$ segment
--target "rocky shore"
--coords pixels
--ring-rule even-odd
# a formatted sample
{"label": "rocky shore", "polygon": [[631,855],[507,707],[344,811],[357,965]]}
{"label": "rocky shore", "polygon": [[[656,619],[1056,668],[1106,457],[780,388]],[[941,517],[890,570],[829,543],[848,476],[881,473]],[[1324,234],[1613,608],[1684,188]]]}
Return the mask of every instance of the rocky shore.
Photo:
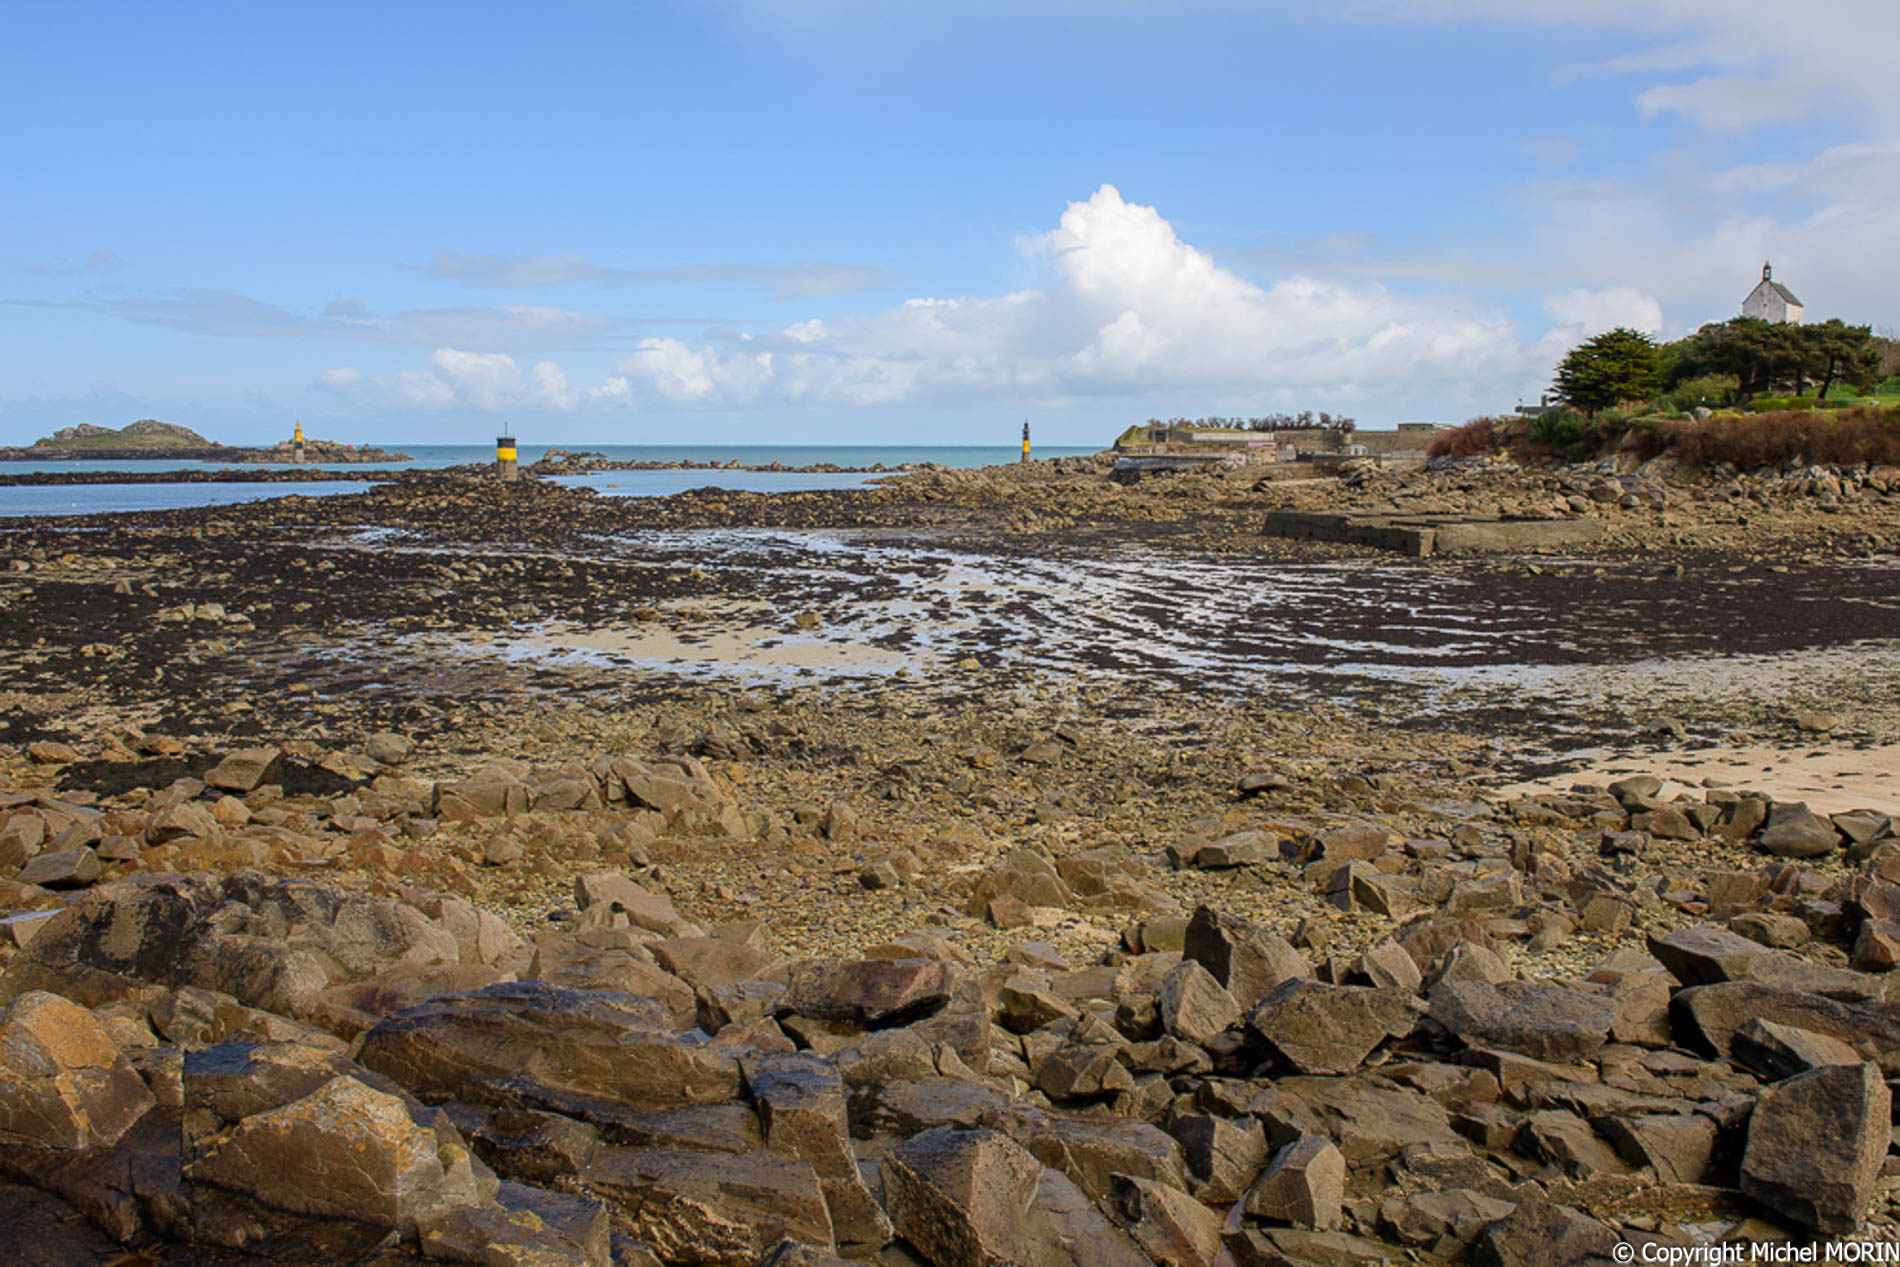
{"label": "rocky shore", "polygon": [[539,460],[523,469],[537,475],[560,475],[622,470],[738,470],[799,473],[887,473],[939,468],[934,463],[889,465],[875,463],[867,467],[856,467],[827,462],[792,465],[776,460],[766,463],[744,463],[734,459],[719,461],[682,458],[658,459],[614,460],[597,451],[572,451],[557,448],[548,450]]}
{"label": "rocky shore", "polygon": [[328,440],[310,439],[300,445],[289,441],[281,441],[265,448],[241,448],[229,451],[234,455],[215,460],[254,463],[297,464],[308,462],[328,464],[349,463],[383,463],[410,461],[408,453],[390,452],[371,446],[356,446]]}
{"label": "rocky shore", "polygon": [[[1030,646],[1010,632],[1053,603],[1002,594],[1000,577],[1059,556],[1209,576],[1242,564],[1345,578],[1352,604],[1422,580],[1507,624],[1535,610],[1673,613],[1758,609],[1689,652],[1683,630],[1631,629],[1621,648],[1578,632],[1569,655],[1609,666],[1735,650],[1770,659],[1900,637],[1890,578],[1900,487],[1877,471],[1725,481],[1662,472],[1443,470],[1307,484],[1224,471],[1120,488],[1094,460],[921,473],[869,490],[764,497],[713,490],[647,503],[449,478],[388,483],[362,495],[0,529],[0,1174],[0,1203],[43,1261],[637,1263],[1607,1263],[1635,1250],[1894,1234],[1900,1201],[1889,1079],[1900,1072],[1900,838],[1885,810],[1817,812],[1748,780],[1571,782],[1515,754],[1526,728],[1692,754],[1717,740],[1879,752],[1900,734],[1900,697],[1883,677],[1664,718],[1617,701],[1515,718],[1498,702],[1445,719],[1397,688],[1348,698],[1290,662],[1242,681],[1208,616],[1163,610],[1154,626],[1191,630],[1196,650]],[[1418,561],[1259,536],[1264,509],[1399,504],[1491,512],[1504,503],[1602,519],[1604,541],[1524,559]],[[851,654],[761,677],[735,669],[739,638]],[[671,658],[553,655],[553,643],[664,634]],[[1394,619],[1388,605],[1311,626],[1317,642],[1362,640]],[[840,565],[840,540],[872,561],[861,575]]]}
{"label": "rocky shore", "polygon": [[[186,448],[177,447],[107,446],[66,447],[42,444],[26,447],[0,447],[0,462],[89,461],[115,462],[187,459],[204,462],[296,464],[299,460],[296,448],[287,442],[264,448],[208,444]],[[410,460],[408,455],[326,441],[308,441],[301,461],[331,464],[344,463],[390,463]]]}
{"label": "rocky shore", "polygon": [[[285,483],[334,481],[340,477],[336,471],[312,467],[290,467],[264,470],[183,468],[169,471],[80,470],[72,471],[0,472],[0,487],[69,486],[139,484],[218,483]],[[408,472],[374,469],[349,473],[348,480],[381,481],[401,478]],[[400,460],[376,458],[362,461]]]}

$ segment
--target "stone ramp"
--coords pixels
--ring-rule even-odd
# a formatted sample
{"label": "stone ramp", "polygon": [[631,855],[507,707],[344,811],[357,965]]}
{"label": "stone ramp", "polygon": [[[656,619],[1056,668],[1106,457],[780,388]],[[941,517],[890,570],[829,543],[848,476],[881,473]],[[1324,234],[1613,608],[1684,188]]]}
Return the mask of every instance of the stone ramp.
{"label": "stone ramp", "polygon": [[1465,552],[1512,552],[1590,543],[1602,538],[1604,530],[1599,520],[1585,519],[1476,517],[1453,514],[1365,514],[1282,511],[1267,514],[1261,531],[1268,536],[1363,545],[1418,557]]}

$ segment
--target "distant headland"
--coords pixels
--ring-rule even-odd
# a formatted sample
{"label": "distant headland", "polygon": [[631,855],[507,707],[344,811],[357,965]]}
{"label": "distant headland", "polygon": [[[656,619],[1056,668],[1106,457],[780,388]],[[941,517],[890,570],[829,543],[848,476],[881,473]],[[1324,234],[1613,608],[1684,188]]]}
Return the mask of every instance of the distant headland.
{"label": "distant headland", "polygon": [[27,447],[0,447],[0,461],[112,460],[119,461],[177,457],[203,461],[245,463],[377,463],[409,460],[408,455],[318,439],[306,439],[299,423],[290,439],[265,448],[221,446],[185,426],[144,418],[117,430],[88,423],[63,428]]}

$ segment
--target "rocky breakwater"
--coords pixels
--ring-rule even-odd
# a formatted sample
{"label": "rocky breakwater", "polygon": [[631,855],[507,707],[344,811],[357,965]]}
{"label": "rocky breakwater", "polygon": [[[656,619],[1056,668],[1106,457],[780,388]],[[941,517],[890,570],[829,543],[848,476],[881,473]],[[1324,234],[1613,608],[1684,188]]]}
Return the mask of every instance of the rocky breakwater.
{"label": "rocky breakwater", "polygon": [[[240,749],[130,810],[42,793],[8,798],[0,830],[13,904],[0,989],[0,1202],[56,1262],[130,1249],[162,1262],[226,1253],[232,1261],[594,1263],[985,1263],[1588,1262],[1618,1250],[1893,1229],[1892,1078],[1900,1073],[1900,1017],[1889,1002],[1900,932],[1900,834],[1878,814],[1825,816],[1726,790],[1662,801],[1658,779],[1475,806],[1443,838],[1410,831],[1374,804],[1404,788],[1259,771],[1155,859],[1126,849],[1003,852],[942,886],[936,926],[824,957],[783,955],[760,920],[689,918],[646,858],[672,841],[729,839],[761,825],[695,758],[621,756],[534,770],[502,763],[433,782],[401,775],[407,741],[390,733],[369,739],[360,771],[336,760],[320,817],[296,752]],[[561,918],[509,925],[455,891],[475,875],[549,863],[583,857]],[[1021,940],[997,962],[966,948],[971,923],[1040,928],[1071,906],[1134,912],[1091,963]],[[942,881],[910,856],[860,847],[862,899]],[[840,804],[813,819],[838,843],[860,838],[856,812]],[[464,824],[486,835],[481,857],[434,847]],[[1236,900],[1167,906],[1202,883]]]}

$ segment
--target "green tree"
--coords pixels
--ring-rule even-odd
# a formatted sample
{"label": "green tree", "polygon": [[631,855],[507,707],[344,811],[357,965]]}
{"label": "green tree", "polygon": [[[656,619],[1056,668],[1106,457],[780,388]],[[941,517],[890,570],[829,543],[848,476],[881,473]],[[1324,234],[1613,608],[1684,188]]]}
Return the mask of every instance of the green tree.
{"label": "green tree", "polygon": [[1621,326],[1589,340],[1570,351],[1559,366],[1554,385],[1559,398],[1592,417],[1598,410],[1625,401],[1650,399],[1662,383],[1662,364],[1657,346],[1647,335]]}
{"label": "green tree", "polygon": [[1819,377],[1816,398],[1823,399],[1835,381],[1841,381],[1864,393],[1880,380],[1881,351],[1875,345],[1870,326],[1849,326],[1836,317],[1825,322],[1801,327],[1800,342],[1805,352],[1803,374],[1807,377]]}
{"label": "green tree", "polygon": [[1733,375],[1739,383],[1738,397],[1743,400],[1767,393],[1779,382],[1794,383],[1809,359],[1799,326],[1769,322],[1759,318],[1737,318],[1704,326],[1693,335],[1669,347],[1671,383],[1702,375]]}

